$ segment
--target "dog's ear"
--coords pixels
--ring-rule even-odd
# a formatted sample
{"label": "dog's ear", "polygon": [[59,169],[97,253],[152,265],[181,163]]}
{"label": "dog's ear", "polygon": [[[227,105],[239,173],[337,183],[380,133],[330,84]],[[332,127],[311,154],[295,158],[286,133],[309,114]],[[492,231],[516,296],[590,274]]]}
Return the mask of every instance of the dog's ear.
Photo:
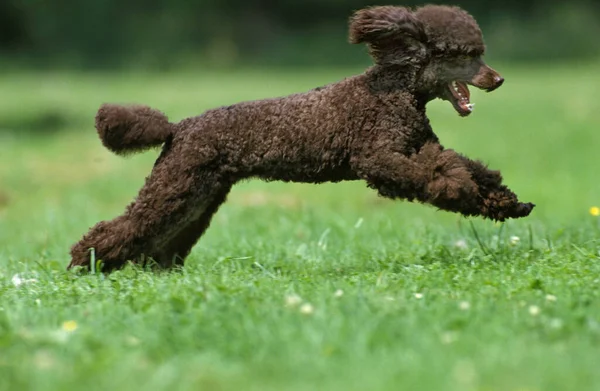
{"label": "dog's ear", "polygon": [[385,45],[386,42],[404,40],[416,40],[420,42],[425,42],[426,38],[424,26],[414,15],[408,8],[393,6],[376,6],[357,11],[350,19],[349,34],[349,41],[354,44],[365,43],[377,46],[381,45]]}

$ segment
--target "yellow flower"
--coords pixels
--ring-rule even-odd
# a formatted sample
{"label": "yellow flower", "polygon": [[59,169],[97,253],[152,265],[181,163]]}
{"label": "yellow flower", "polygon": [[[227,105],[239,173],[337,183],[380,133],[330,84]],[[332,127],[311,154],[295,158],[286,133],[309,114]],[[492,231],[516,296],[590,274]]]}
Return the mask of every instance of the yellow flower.
{"label": "yellow flower", "polygon": [[594,206],[589,209],[589,213],[593,216],[600,216],[600,207]]}
{"label": "yellow flower", "polygon": [[67,321],[63,322],[62,327],[63,330],[67,332],[74,332],[78,327],[78,325],[76,321],[70,320],[71,321]]}

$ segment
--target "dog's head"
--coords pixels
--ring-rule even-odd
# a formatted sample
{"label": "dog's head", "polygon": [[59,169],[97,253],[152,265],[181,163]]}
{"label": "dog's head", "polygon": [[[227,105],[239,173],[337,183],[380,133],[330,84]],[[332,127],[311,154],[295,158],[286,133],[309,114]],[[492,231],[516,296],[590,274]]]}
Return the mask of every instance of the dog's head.
{"label": "dog's head", "polygon": [[350,43],[366,43],[371,55],[379,66],[401,67],[414,70],[414,91],[429,100],[439,98],[450,101],[461,117],[470,114],[473,109],[467,84],[490,92],[498,87],[505,81],[498,73],[484,63],[482,58],[485,48],[481,31],[473,17],[458,7],[428,5],[414,10],[403,7],[389,6],[370,7],[356,12],[350,20]]}

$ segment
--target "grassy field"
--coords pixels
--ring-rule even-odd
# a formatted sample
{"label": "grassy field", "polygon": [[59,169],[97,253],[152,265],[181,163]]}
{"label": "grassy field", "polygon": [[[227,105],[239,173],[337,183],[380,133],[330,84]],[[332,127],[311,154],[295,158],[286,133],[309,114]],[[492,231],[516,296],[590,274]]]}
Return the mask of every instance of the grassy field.
{"label": "grassy field", "polygon": [[530,218],[499,224],[435,211],[433,207],[383,200],[361,182],[314,186],[293,184],[250,182],[238,185],[180,272],[156,273],[130,268],[107,276],[66,273],[69,247],[95,222],[117,216],[135,194],[152,166],[156,151],[122,160],[103,150],[92,128],[95,111],[101,102],[142,102],[164,110],[175,120],[214,106],[299,91],[339,79],[360,70],[241,72],[155,75],[141,74],[0,74],[0,390],[461,390],[600,390],[600,217],[591,216],[590,207],[600,204],[598,149],[600,145],[600,75],[595,64],[541,69],[498,67],[508,81],[493,94],[472,92],[477,111],[468,119],[459,118],[447,102],[434,102],[429,107],[432,123],[444,144],[502,169],[506,181],[523,200],[538,204]]}

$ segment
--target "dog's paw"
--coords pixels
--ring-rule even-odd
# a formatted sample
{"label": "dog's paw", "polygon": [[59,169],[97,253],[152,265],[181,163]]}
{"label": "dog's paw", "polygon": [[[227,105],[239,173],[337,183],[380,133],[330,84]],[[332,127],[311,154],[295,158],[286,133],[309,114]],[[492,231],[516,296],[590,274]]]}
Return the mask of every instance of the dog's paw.
{"label": "dog's paw", "polygon": [[511,217],[515,217],[515,218],[528,216],[532,211],[536,205],[532,203],[528,202],[530,203],[519,203],[519,204],[515,210],[515,212],[514,216],[509,216]]}
{"label": "dog's paw", "polygon": [[531,212],[535,206],[535,204],[529,203],[518,203],[513,207],[508,209],[500,212],[501,221],[503,221],[507,218],[520,218],[528,216]]}
{"label": "dog's paw", "polygon": [[489,193],[483,200],[481,208],[482,208],[482,215],[496,221],[504,221],[508,218],[520,218],[528,216],[536,205],[532,203],[525,203],[519,202],[516,195],[504,186],[501,190]]}
{"label": "dog's paw", "polygon": [[76,243],[71,250],[71,261],[67,267],[68,270],[75,268],[89,270],[91,262],[90,249],[86,248],[80,243]]}

